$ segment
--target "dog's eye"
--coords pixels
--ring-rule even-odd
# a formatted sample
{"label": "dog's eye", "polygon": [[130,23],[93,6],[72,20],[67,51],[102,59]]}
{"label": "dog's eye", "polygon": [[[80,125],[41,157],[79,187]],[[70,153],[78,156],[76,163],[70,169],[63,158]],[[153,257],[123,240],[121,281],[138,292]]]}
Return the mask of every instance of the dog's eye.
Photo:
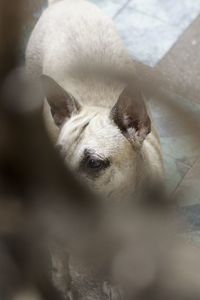
{"label": "dog's eye", "polygon": [[99,155],[89,152],[91,151],[85,150],[84,152],[84,156],[81,162],[80,167],[80,171],[84,172],[85,173],[89,176],[94,176],[96,177],[100,175],[102,171],[109,167],[110,165],[110,161],[108,158],[100,157]]}
{"label": "dog's eye", "polygon": [[103,160],[95,159],[91,159],[93,158],[89,159],[88,158],[87,164],[87,168],[89,168],[95,170],[99,170],[104,168],[104,164],[105,165]]}

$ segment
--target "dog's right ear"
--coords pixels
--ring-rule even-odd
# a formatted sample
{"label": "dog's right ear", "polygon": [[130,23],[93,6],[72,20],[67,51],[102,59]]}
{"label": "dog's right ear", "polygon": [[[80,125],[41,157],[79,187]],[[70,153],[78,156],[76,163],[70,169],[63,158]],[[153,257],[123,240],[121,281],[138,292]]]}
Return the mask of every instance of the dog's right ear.
{"label": "dog's right ear", "polygon": [[136,146],[141,146],[146,137],[151,131],[151,122],[145,103],[144,98],[140,90],[136,84],[131,87],[127,86],[123,91],[119,97],[117,102],[111,111],[111,118],[118,127],[124,136],[132,143]]}
{"label": "dog's right ear", "polygon": [[42,75],[41,77],[42,87],[43,87],[46,98],[50,106],[52,116],[56,125],[60,128],[66,120],[70,118],[73,114],[75,114],[79,112],[81,108],[81,105],[75,99],[72,95],[67,92],[51,78],[50,77],[46,75]]}

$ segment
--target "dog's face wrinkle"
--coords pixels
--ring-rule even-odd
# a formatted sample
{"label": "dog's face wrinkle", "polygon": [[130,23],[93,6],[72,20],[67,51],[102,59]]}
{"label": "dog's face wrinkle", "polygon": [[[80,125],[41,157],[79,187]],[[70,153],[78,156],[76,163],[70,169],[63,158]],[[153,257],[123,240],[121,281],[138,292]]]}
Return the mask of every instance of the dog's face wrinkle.
{"label": "dog's face wrinkle", "polygon": [[60,147],[60,151],[66,162],[68,164],[71,157],[76,151],[77,146],[80,144],[82,139],[83,139],[84,133],[87,127],[89,126],[91,119],[95,117],[95,115],[90,118],[86,117],[86,119],[84,115],[79,115],[72,119],[71,122],[70,127],[67,121],[65,125],[69,127],[69,129],[67,133],[65,133],[65,128],[63,129],[64,133],[61,133],[61,142],[58,141],[58,146]]}
{"label": "dog's face wrinkle", "polygon": [[78,144],[80,143],[83,136],[85,130],[89,124],[89,122],[87,122],[81,129],[79,133],[75,139],[73,143],[74,144],[73,151],[75,151]]}
{"label": "dog's face wrinkle", "polygon": [[[58,145],[61,145],[61,151],[64,157],[65,163],[92,189],[106,198],[108,194],[115,195],[122,191],[124,186],[133,186],[131,181],[134,181],[136,161],[135,160],[135,150],[113,122],[110,118],[110,110],[105,108],[101,110],[94,109],[94,111],[89,110],[82,111],[78,116],[74,116],[72,120],[67,121],[63,127],[58,140]],[[89,155],[89,159],[94,160],[94,168],[90,164],[88,169],[88,153]]]}

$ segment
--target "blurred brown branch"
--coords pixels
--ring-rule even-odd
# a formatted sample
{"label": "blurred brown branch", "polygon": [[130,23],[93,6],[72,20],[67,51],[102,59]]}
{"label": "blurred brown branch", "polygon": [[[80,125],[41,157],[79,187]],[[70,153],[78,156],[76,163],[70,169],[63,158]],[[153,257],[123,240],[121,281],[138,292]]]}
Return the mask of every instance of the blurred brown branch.
{"label": "blurred brown branch", "polygon": [[1,0],[0,3],[0,39],[1,43],[0,56],[1,65],[0,74],[1,83],[5,76],[5,75],[9,73],[12,69],[18,65],[19,57],[19,50],[21,34],[22,26],[24,23],[27,16],[21,12],[23,12],[23,8],[26,2],[25,0],[20,0],[9,2],[11,1]]}
{"label": "blurred brown branch", "polygon": [[[16,1],[11,3],[7,1],[1,1],[1,18],[1,27],[0,38],[1,42],[0,59],[1,66],[0,77],[0,92],[1,100],[0,104],[1,126],[0,157],[0,173],[1,183],[0,187],[1,225],[0,229],[2,246],[7,250],[0,252],[0,260],[4,260],[5,255],[9,257],[2,282],[3,299],[10,299],[14,293],[21,289],[32,286],[46,299],[61,299],[61,296],[52,284],[50,267],[48,262],[48,235],[56,225],[51,219],[52,224],[48,223],[48,214],[53,215],[58,223],[62,212],[63,219],[61,223],[65,221],[67,211],[71,211],[74,216],[76,211],[77,222],[81,218],[83,211],[87,212],[87,218],[90,222],[89,214],[93,215],[94,207],[93,197],[84,187],[79,184],[75,178],[64,166],[47,137],[42,120],[42,95],[34,91],[33,97],[33,89],[26,79],[25,75],[21,70],[13,71],[19,64],[19,46],[22,26],[25,22],[24,7],[25,1]],[[16,276],[12,271],[13,267],[16,271]],[[64,227],[60,239],[65,231]],[[39,87],[34,86],[37,92]],[[51,228],[46,231],[46,226]]]}
{"label": "blurred brown branch", "polygon": [[[51,278],[51,265],[48,247],[52,240],[59,243],[64,247],[74,241],[76,246],[82,251],[81,245],[85,243],[97,261],[101,261],[104,255],[111,282],[118,284],[120,288],[124,290],[124,298],[141,300],[152,299],[178,299],[195,300],[200,298],[199,280],[200,276],[199,254],[197,250],[176,237],[178,230],[171,222],[175,223],[170,205],[159,207],[149,207],[144,205],[140,211],[134,207],[128,207],[128,214],[119,209],[120,216],[115,212],[102,214],[103,210],[96,196],[83,186],[63,163],[48,138],[42,120],[42,106],[43,96],[37,83],[29,81],[22,70],[15,70],[19,63],[19,57],[18,52],[21,28],[26,19],[23,7],[25,1],[15,1],[11,3],[6,0],[1,0],[0,13],[1,26],[0,37],[1,42],[0,57],[1,68],[0,75],[1,90],[0,113],[0,219],[0,262],[1,274],[0,295],[1,299],[9,300],[18,292],[24,289],[33,288],[45,299],[62,299],[62,295],[53,286]],[[134,74],[117,74],[111,74],[128,83],[136,82],[148,96],[155,96],[168,108],[176,112],[177,116],[197,133],[196,136],[199,143],[198,131],[200,124],[191,114],[160,91],[158,77],[153,82],[151,77],[136,79]],[[153,196],[147,193],[147,201],[152,196],[157,204],[163,196],[159,193]],[[109,299],[117,300],[110,292]]]}

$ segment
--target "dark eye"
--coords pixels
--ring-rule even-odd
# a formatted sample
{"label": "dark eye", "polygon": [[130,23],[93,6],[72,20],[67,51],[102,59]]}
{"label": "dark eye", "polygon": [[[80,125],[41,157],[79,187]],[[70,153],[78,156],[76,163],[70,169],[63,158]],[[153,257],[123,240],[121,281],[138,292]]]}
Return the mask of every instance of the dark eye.
{"label": "dark eye", "polygon": [[95,159],[91,159],[93,158],[89,159],[88,158],[87,164],[87,168],[93,169],[95,170],[99,170],[104,168],[104,162],[103,160]]}
{"label": "dark eye", "polygon": [[109,167],[110,165],[110,160],[107,158],[101,157],[100,155],[96,154],[95,153],[85,149],[83,158],[80,164],[80,171],[83,172],[89,176],[94,177],[96,177],[100,175],[102,171]]}

